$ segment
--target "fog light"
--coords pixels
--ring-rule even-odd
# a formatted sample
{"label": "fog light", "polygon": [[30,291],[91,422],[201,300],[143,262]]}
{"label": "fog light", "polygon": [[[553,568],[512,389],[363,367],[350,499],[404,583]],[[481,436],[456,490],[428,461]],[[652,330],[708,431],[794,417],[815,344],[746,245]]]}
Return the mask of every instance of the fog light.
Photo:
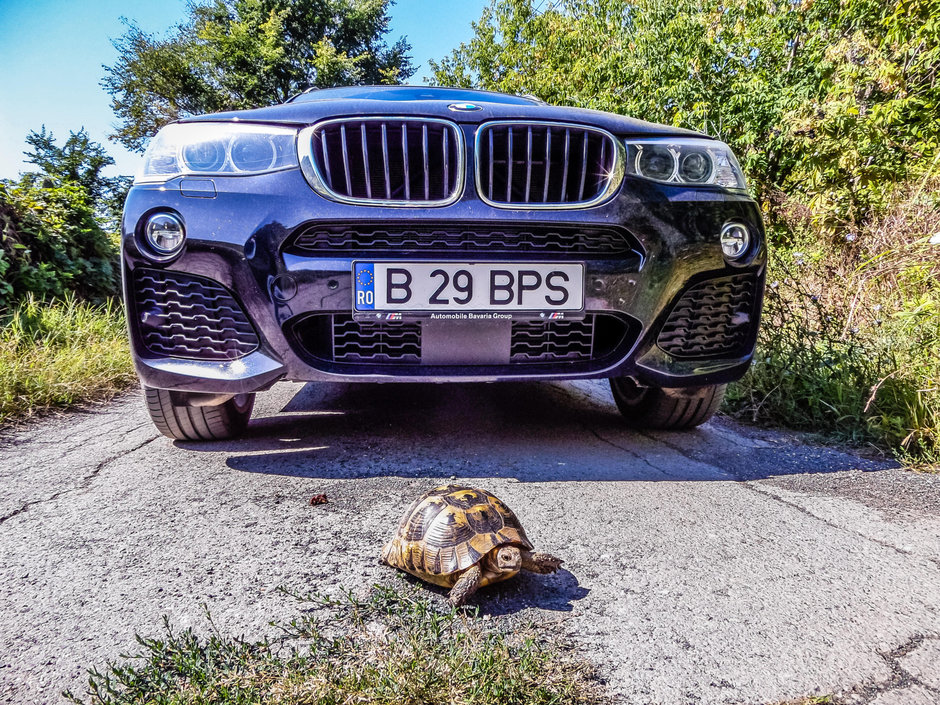
{"label": "fog light", "polygon": [[150,216],[146,222],[144,230],[148,245],[153,249],[155,253],[163,257],[175,255],[181,250],[185,240],[185,228],[179,217],[169,213],[157,213]]}
{"label": "fog light", "polygon": [[750,244],[750,234],[746,226],[742,224],[731,222],[724,225],[721,231],[720,238],[721,247],[726,258],[734,260],[742,257],[748,252]]}

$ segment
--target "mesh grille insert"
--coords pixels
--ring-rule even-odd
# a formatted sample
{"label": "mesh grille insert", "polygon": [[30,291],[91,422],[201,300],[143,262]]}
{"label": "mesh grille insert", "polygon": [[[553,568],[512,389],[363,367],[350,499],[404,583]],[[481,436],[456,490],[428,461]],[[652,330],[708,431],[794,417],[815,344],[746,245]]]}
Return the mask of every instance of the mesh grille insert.
{"label": "mesh grille insert", "polygon": [[749,344],[755,320],[756,276],[749,274],[743,274],[700,283],[687,290],[673,308],[658,337],[658,346],[666,352],[677,357],[701,358],[744,353]]}
{"label": "mesh grille insert", "polygon": [[419,363],[421,354],[421,330],[420,323],[391,322],[376,323],[355,321],[350,316],[334,315],[332,331],[333,361],[349,363]]}
{"label": "mesh grille insert", "polygon": [[383,118],[365,118],[331,121],[315,127],[311,135],[311,150],[320,178],[331,196],[368,203],[378,201],[410,203],[437,203],[455,198],[463,178],[463,157],[461,136],[455,124],[434,120]]}
{"label": "mesh grille insert", "polygon": [[589,313],[583,320],[532,322],[514,321],[512,325],[511,362],[534,362],[590,360],[593,352],[595,315]]}
{"label": "mesh grille insert", "polygon": [[549,224],[514,225],[470,222],[466,223],[391,223],[369,224],[359,223],[316,223],[301,231],[287,248],[300,254],[346,252],[386,252],[398,255],[403,251],[438,252],[455,252],[509,254],[515,253],[580,254],[623,256],[638,251],[639,247],[633,237],[620,228],[605,226]]}
{"label": "mesh grille insert", "polygon": [[[396,366],[420,375],[422,347],[422,324],[418,321],[355,321],[348,313],[308,314],[288,324],[288,336],[298,353],[313,363],[335,364],[352,374],[358,365],[366,372],[369,366]],[[618,353],[625,354],[625,345],[632,345],[639,333],[639,325],[615,315],[600,313],[589,313],[581,320],[512,321],[508,365],[495,365],[503,369],[520,366],[557,363],[573,370],[577,364],[589,365]],[[453,368],[473,370],[472,366],[457,365]]]}
{"label": "mesh grille insert", "polygon": [[612,136],[602,131],[574,125],[514,122],[493,124],[481,126],[477,140],[478,188],[481,196],[492,203],[511,205],[574,205],[590,203],[607,195],[618,185],[619,149]]}
{"label": "mesh grille insert", "polygon": [[178,272],[139,268],[134,271],[133,286],[135,321],[141,340],[148,351],[154,355],[199,360],[233,360],[247,355],[259,347],[259,339],[241,307],[230,292],[218,282],[205,278]]}

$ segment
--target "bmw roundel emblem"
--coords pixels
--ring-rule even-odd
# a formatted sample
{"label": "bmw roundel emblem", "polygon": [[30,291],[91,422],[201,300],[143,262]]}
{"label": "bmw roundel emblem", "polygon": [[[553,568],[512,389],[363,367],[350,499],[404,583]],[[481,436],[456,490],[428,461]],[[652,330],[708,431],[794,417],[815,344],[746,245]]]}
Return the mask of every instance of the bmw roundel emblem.
{"label": "bmw roundel emblem", "polygon": [[448,107],[449,110],[457,112],[465,112],[478,111],[483,109],[482,106],[477,105],[472,103],[462,102],[464,103],[458,103],[450,104]]}

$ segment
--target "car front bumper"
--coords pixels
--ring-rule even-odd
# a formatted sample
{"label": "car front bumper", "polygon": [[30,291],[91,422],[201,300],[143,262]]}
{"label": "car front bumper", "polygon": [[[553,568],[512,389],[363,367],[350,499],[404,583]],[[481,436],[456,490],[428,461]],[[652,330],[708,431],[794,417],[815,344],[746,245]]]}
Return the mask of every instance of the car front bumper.
{"label": "car front bumper", "polygon": [[[185,391],[233,394],[262,390],[280,379],[303,381],[479,381],[634,377],[642,384],[674,388],[722,383],[740,378],[750,363],[756,338],[766,262],[763,227],[757,205],[745,195],[720,190],[657,184],[627,177],[616,196],[603,205],[579,210],[533,210],[498,208],[479,200],[471,188],[452,205],[434,208],[393,208],[335,203],[313,193],[298,168],[261,176],[202,179],[195,189],[191,179],[174,179],[159,185],[135,185],[125,205],[122,245],[124,282],[132,350],[139,377],[147,386]],[[585,308],[593,326],[590,353],[579,357],[496,364],[424,364],[412,357],[403,361],[337,359],[331,339],[341,325],[363,340],[361,326],[349,322],[353,299],[352,262],[369,258],[414,261],[453,261],[584,262]],[[435,252],[337,248],[306,252],[295,247],[298,234],[318,224],[402,229],[428,222],[464,229],[577,227],[618,229],[630,240],[631,250],[619,256],[585,253]],[[214,301],[240,309],[255,335],[246,332],[244,347],[226,345],[207,359],[199,353],[200,339],[232,338],[240,327],[226,316],[188,316],[172,299],[190,290],[186,277],[219,285],[229,294],[200,294],[203,309]],[[156,210],[178,213],[188,230],[184,253],[170,263],[153,263],[140,243],[142,222]],[[717,236],[728,221],[744,222],[756,242],[739,264],[726,261]],[[182,348],[158,336],[169,317],[179,308],[184,318],[196,320]],[[602,351],[596,342],[599,322],[612,331]],[[705,341],[698,349],[686,343],[698,335]],[[720,343],[733,327],[734,345]],[[746,289],[747,304],[732,299]],[[463,328],[480,324],[464,320]]]}

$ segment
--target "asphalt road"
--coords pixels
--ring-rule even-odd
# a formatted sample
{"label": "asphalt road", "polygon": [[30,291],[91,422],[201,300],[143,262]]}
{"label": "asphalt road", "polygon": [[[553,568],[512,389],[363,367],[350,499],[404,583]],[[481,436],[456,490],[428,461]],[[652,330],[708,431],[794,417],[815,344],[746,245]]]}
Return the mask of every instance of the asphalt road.
{"label": "asphalt road", "polygon": [[[623,428],[605,383],[570,384],[411,385],[280,385],[260,397],[247,439],[209,444],[175,444],[155,433],[136,393],[104,407],[43,420],[0,437],[0,702],[54,703],[63,688],[82,689],[85,671],[134,647],[133,633],[158,634],[162,614],[175,625],[208,630],[202,605],[208,606],[220,630],[252,637],[270,633],[269,620],[289,618],[298,606],[275,589],[280,585],[331,592],[397,580],[393,571],[376,563],[380,549],[411,499],[432,486],[454,479],[492,490],[516,511],[536,546],[566,559],[565,569],[552,576],[527,576],[481,591],[474,600],[485,613],[555,621],[601,669],[622,702],[631,704],[772,703],[801,695],[841,692],[875,705],[940,703],[940,476],[908,474],[885,463],[807,444],[792,435],[748,429],[721,419],[691,433],[636,433]],[[311,507],[310,496],[326,492],[330,503]]]}

